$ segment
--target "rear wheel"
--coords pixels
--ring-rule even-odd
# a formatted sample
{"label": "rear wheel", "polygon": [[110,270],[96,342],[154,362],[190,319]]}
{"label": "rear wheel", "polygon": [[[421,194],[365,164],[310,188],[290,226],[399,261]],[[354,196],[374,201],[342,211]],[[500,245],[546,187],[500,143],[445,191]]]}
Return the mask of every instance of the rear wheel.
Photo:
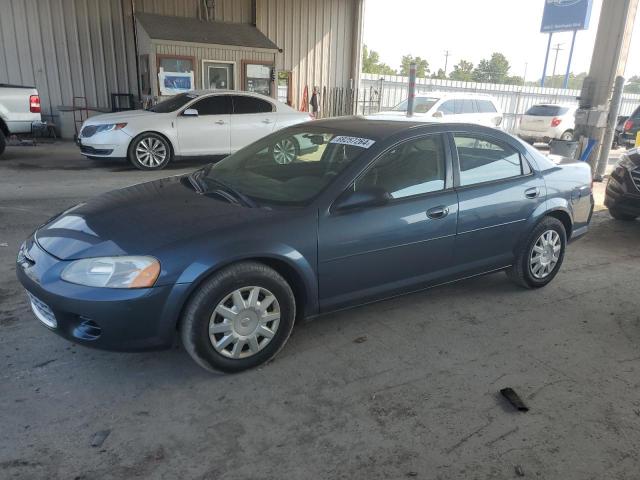
{"label": "rear wheel", "polygon": [[563,224],[557,218],[547,217],[537,224],[517,249],[514,265],[507,270],[507,274],[512,281],[525,288],[539,288],[545,286],[556,276],[563,262],[566,245],[566,232]]}
{"label": "rear wheel", "polygon": [[180,326],[181,336],[184,347],[194,360],[205,369],[227,372],[237,372],[260,365],[275,356],[286,342],[293,328],[296,308],[294,295],[288,283],[274,270],[261,263],[253,262],[243,262],[223,269],[204,283],[187,304]]}
{"label": "rear wheel", "polygon": [[4,152],[6,145],[6,139],[1,129],[0,131],[0,155]]}
{"label": "rear wheel", "polygon": [[270,147],[270,154],[274,161],[279,164],[288,164],[294,161],[299,156],[299,147],[295,137],[286,137]]}
{"label": "rear wheel", "polygon": [[629,214],[621,212],[618,210],[614,208],[609,208],[609,212],[612,217],[617,220],[626,221],[630,221],[635,220],[636,216]]}
{"label": "rear wheel", "polygon": [[573,139],[573,131],[569,130],[567,130],[561,135],[560,139],[564,141],[572,141]]}
{"label": "rear wheel", "polygon": [[137,168],[141,170],[158,170],[162,169],[171,161],[173,154],[171,147],[166,139],[160,135],[148,132],[141,134],[132,141],[129,147],[128,153],[128,157],[131,163]]}

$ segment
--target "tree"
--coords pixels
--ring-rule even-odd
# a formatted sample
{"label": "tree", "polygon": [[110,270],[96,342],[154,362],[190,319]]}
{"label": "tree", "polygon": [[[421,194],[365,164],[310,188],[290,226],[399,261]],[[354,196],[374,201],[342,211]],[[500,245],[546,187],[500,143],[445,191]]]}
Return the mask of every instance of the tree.
{"label": "tree", "polygon": [[452,80],[468,82],[473,80],[473,72],[474,66],[472,62],[463,60],[461,60],[458,64],[453,67],[453,70],[448,77]]}
{"label": "tree", "polygon": [[439,69],[437,73],[433,73],[431,76],[432,79],[441,79],[443,80],[447,78],[445,73],[443,69]]}
{"label": "tree", "polygon": [[376,74],[385,75],[396,75],[396,71],[386,64],[381,62],[380,63],[379,53],[372,50],[370,51],[366,45],[363,46],[362,71],[364,73]]}
{"label": "tree", "polygon": [[624,90],[625,93],[633,93],[637,94],[640,93],[640,76],[636,75],[629,78],[625,87]]}
{"label": "tree", "polygon": [[400,75],[407,76],[409,75],[409,68],[411,63],[416,63],[416,76],[419,78],[426,78],[430,71],[428,61],[419,57],[413,57],[411,54],[402,56],[401,64]]}
{"label": "tree", "polygon": [[478,82],[494,83],[503,84],[507,80],[510,67],[509,62],[503,54],[496,52],[492,54],[490,59],[481,59],[473,73],[473,79]]}

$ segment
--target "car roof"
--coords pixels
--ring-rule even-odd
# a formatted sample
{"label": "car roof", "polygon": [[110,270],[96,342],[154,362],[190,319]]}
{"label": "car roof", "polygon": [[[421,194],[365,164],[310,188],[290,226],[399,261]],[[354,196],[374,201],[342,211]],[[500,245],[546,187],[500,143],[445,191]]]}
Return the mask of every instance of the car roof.
{"label": "car roof", "polygon": [[465,92],[436,91],[431,92],[425,92],[417,94],[416,93],[416,97],[429,97],[452,98],[477,98],[490,100],[494,100],[494,97],[488,94],[483,93]]}
{"label": "car roof", "polygon": [[314,127],[318,127],[337,130],[342,133],[377,140],[385,139],[398,133],[414,130],[418,131],[423,130],[428,132],[431,128],[436,128],[440,131],[463,129],[474,130],[480,132],[496,132],[505,133],[498,130],[474,124],[461,123],[433,122],[429,122],[409,120],[395,120],[373,119],[367,118],[360,116],[345,116],[312,121],[307,123],[299,124],[294,127],[301,127],[305,128]]}
{"label": "car roof", "polygon": [[258,93],[238,90],[218,89],[200,89],[184,92],[192,95],[201,96],[215,94],[227,94],[242,95],[251,96],[268,100],[272,101],[276,101],[276,99]]}

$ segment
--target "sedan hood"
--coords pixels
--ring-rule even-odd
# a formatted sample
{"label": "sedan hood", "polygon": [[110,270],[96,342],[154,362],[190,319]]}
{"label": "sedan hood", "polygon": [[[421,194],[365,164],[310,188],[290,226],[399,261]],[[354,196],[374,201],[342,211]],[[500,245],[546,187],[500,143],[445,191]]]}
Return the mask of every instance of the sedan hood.
{"label": "sedan hood", "polygon": [[129,111],[123,111],[111,113],[96,115],[86,120],[85,125],[96,125],[108,123],[119,123],[145,116],[154,116],[163,115],[157,113],[145,110],[133,110]]}
{"label": "sedan hood", "polygon": [[106,193],[74,207],[55,217],[36,231],[36,240],[42,248],[59,259],[66,260],[103,256],[130,255],[153,255],[166,246],[213,231],[217,232],[273,216],[276,212],[262,208],[252,208],[233,203],[218,194],[209,194],[201,189],[199,194],[186,176],[167,178]]}

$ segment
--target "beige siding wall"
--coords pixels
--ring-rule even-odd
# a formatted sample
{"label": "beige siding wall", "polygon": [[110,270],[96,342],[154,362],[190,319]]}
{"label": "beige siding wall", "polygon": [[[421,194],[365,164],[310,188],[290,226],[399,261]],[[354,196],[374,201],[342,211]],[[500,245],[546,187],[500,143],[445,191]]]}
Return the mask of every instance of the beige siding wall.
{"label": "beige siding wall", "polygon": [[357,81],[357,72],[354,68],[360,50],[359,46],[362,0],[257,0],[256,7],[257,27],[283,50],[277,56],[276,69],[292,72],[293,102],[297,108],[300,104],[305,86],[309,87],[309,96],[314,85],[321,87],[348,87],[352,85],[351,80]]}

